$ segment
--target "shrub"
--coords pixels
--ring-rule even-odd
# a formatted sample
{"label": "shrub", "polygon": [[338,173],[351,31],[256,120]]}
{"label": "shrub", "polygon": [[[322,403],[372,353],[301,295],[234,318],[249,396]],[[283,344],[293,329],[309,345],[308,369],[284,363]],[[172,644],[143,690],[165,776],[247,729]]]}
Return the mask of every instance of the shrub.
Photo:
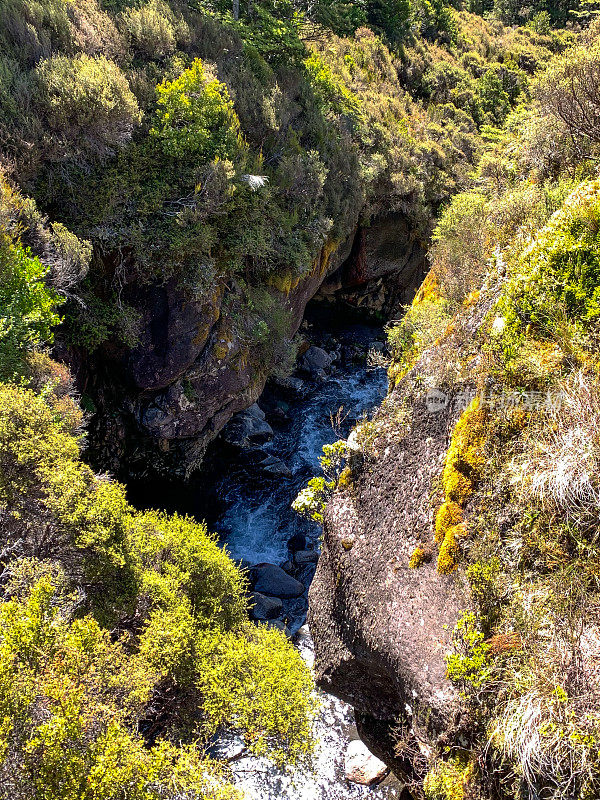
{"label": "shrub", "polygon": [[2,755],[1,775],[21,798],[51,797],[55,800],[74,800],[83,796],[100,800],[117,800],[125,796],[134,800],[174,799],[188,793],[216,800],[236,797],[237,793],[223,783],[219,767],[193,748],[179,747],[164,742],[149,750],[140,735],[128,728],[150,697],[155,675],[143,659],[126,651],[122,641],[114,642],[89,616],[69,623],[55,606],[57,598],[49,577],[38,579],[24,601],[10,600],[0,605],[0,748]]}
{"label": "shrub", "polygon": [[52,327],[58,324],[61,319],[56,312],[61,300],[56,292],[47,286],[45,279],[49,270],[38,259],[33,257],[19,244],[14,244],[0,231],[0,381],[14,379],[23,372],[27,351],[52,340]]}
{"label": "shrub", "polygon": [[600,182],[584,182],[569,197],[521,255],[517,269],[499,304],[499,308],[522,325],[533,323],[543,332],[549,310],[560,304],[564,306],[567,317],[587,325],[600,318]]}
{"label": "shrub", "polygon": [[436,274],[446,296],[455,303],[460,303],[468,293],[479,286],[487,268],[487,260],[490,250],[490,243],[488,219],[488,202],[484,194],[476,192],[456,194],[451,202],[443,212],[434,231],[431,253],[432,267]]}
{"label": "shrub", "polygon": [[122,26],[128,35],[134,48],[144,56],[153,59],[161,59],[173,52],[176,48],[178,42],[186,39],[189,34],[189,30],[186,24],[181,18],[177,18],[175,14],[163,0],[150,0],[143,5],[127,9],[122,16]]}
{"label": "shrub", "polygon": [[35,73],[37,81],[37,102],[45,125],[51,135],[53,156],[70,159],[104,158],[130,139],[134,129],[141,119],[141,113],[126,78],[117,65],[102,56],[94,58],[84,55],[73,57],[58,55],[42,61],[36,68]]}
{"label": "shrub", "polygon": [[562,120],[574,137],[585,136],[595,142],[600,142],[600,41],[596,40],[582,46],[571,48],[562,56],[553,60],[548,69],[540,79],[537,86],[537,98],[544,111]]}
{"label": "shrub", "polygon": [[238,161],[243,151],[239,122],[226,86],[215,79],[208,76],[200,59],[196,59],[191,66],[173,81],[164,80],[157,88],[157,111],[150,135],[155,138],[164,154],[177,159],[192,160],[196,163],[205,163],[217,158]]}
{"label": "shrub", "polygon": [[481,632],[478,627],[476,618],[473,612],[465,612],[458,621],[453,632],[453,651],[445,656],[447,676],[464,688],[471,687],[476,689],[485,685],[490,676],[490,666],[488,656],[488,647]]}
{"label": "shrub", "polygon": [[470,796],[469,785],[474,775],[473,765],[462,758],[456,756],[446,761],[438,760],[430,769],[424,779],[423,790],[426,800],[463,800]]}

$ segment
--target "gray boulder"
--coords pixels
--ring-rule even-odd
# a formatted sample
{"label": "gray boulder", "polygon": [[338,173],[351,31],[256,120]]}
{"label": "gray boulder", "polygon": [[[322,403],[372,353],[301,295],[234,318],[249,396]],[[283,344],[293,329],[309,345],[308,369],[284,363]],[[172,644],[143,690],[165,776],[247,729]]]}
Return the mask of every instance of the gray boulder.
{"label": "gray boulder", "polygon": [[281,599],[274,597],[269,597],[264,595],[259,592],[253,592],[250,597],[252,607],[250,613],[251,618],[255,620],[271,620],[277,618],[282,613],[283,607]]}
{"label": "gray boulder", "polygon": [[272,455],[268,455],[259,465],[261,471],[275,477],[280,477],[291,478],[292,473],[288,466],[280,459]]}
{"label": "gray boulder", "polygon": [[250,577],[254,591],[267,595],[286,599],[300,597],[303,593],[305,589],[304,585],[288,574],[282,568],[270,563],[263,563],[254,566],[250,573]]}
{"label": "gray boulder", "polygon": [[385,778],[389,771],[389,769],[386,764],[373,755],[362,741],[358,740],[354,740],[349,743],[345,757],[345,775],[348,781],[366,786],[370,786],[378,783]]}
{"label": "gray boulder", "polygon": [[241,449],[253,448],[264,444],[273,437],[273,431],[271,427],[265,420],[265,414],[256,403],[245,410],[235,415],[224,428],[222,436],[227,443]]}
{"label": "gray boulder", "polygon": [[333,357],[321,348],[312,345],[302,356],[299,363],[299,369],[312,377],[318,376],[322,377],[330,367],[333,360]]}

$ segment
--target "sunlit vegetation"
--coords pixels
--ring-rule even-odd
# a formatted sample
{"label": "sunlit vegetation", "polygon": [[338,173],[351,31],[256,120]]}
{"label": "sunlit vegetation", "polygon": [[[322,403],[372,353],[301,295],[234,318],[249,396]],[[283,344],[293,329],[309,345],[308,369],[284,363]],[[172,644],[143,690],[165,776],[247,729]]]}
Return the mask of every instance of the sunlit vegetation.
{"label": "sunlit vegetation", "polygon": [[[597,446],[598,376],[599,207],[596,163],[600,133],[596,93],[598,27],[593,24],[569,50],[555,56],[531,85],[532,101],[509,112],[502,128],[489,135],[471,184],[444,208],[434,231],[428,287],[436,286],[428,312],[433,327],[442,302],[449,327],[435,342],[419,333],[415,307],[390,333],[393,362],[389,375],[412,392],[421,381],[441,381],[452,397],[469,390],[478,396],[466,411],[457,414],[439,486],[432,489],[440,499],[431,544],[438,553],[438,570],[470,584],[472,607],[458,622],[446,661],[448,677],[458,686],[477,718],[475,743],[457,759],[450,753],[439,753],[423,784],[427,798],[467,797],[476,785],[493,797],[589,798],[598,795],[600,785],[598,687],[592,653],[598,630],[599,569],[597,540],[599,459]],[[537,16],[528,29],[542,28],[543,19]],[[472,766],[486,764],[483,774]],[[480,417],[469,420],[477,406]]]}

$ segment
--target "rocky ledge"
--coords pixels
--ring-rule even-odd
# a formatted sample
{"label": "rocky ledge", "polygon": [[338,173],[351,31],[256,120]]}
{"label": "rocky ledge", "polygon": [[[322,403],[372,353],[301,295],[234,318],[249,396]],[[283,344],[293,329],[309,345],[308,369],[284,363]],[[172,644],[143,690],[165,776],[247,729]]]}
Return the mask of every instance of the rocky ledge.
{"label": "rocky ledge", "polygon": [[440,576],[433,561],[413,570],[408,563],[414,548],[432,540],[432,484],[441,471],[449,437],[457,415],[451,405],[431,414],[422,396],[408,402],[399,386],[390,394],[375,418],[376,436],[352,470],[352,476],[334,496],[326,509],[323,549],[309,595],[309,621],[315,642],[317,684],[354,706],[359,732],[373,752],[400,773],[412,773],[436,748],[461,739],[461,704],[454,688],[445,676],[444,654],[450,649],[450,638],[458,617],[469,603],[455,576]]}
{"label": "rocky ledge", "polygon": [[[261,395],[271,368],[239,331],[245,322],[236,318],[230,302],[236,286],[217,286],[213,293],[194,299],[173,282],[144,288],[132,287],[126,301],[140,313],[141,331],[138,343],[132,348],[110,341],[95,353],[92,370],[83,355],[73,351],[62,354],[77,375],[79,388],[92,399],[97,411],[90,423],[90,450],[96,464],[128,479],[159,473],[172,477],[185,477],[201,463],[207,447],[234,415],[250,407]],[[423,273],[424,249],[397,214],[356,232],[334,251],[331,244],[325,247],[309,272],[300,279],[286,278],[284,268],[269,288],[274,304],[287,314],[288,329],[279,335],[290,341],[300,328],[308,301],[321,289],[330,302],[344,295],[344,305],[381,313],[406,298],[417,286]],[[325,373],[330,365],[314,347],[300,358],[299,369],[311,377]],[[276,349],[284,343],[273,340],[270,344]]]}

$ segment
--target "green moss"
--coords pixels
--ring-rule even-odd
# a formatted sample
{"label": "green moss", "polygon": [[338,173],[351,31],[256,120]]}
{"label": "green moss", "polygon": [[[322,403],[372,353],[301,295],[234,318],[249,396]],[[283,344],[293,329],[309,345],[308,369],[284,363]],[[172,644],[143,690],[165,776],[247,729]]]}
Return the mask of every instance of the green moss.
{"label": "green moss", "polygon": [[426,800],[464,800],[470,796],[469,788],[474,778],[474,769],[473,764],[460,757],[454,757],[446,761],[437,760],[424,778],[423,789]]}

